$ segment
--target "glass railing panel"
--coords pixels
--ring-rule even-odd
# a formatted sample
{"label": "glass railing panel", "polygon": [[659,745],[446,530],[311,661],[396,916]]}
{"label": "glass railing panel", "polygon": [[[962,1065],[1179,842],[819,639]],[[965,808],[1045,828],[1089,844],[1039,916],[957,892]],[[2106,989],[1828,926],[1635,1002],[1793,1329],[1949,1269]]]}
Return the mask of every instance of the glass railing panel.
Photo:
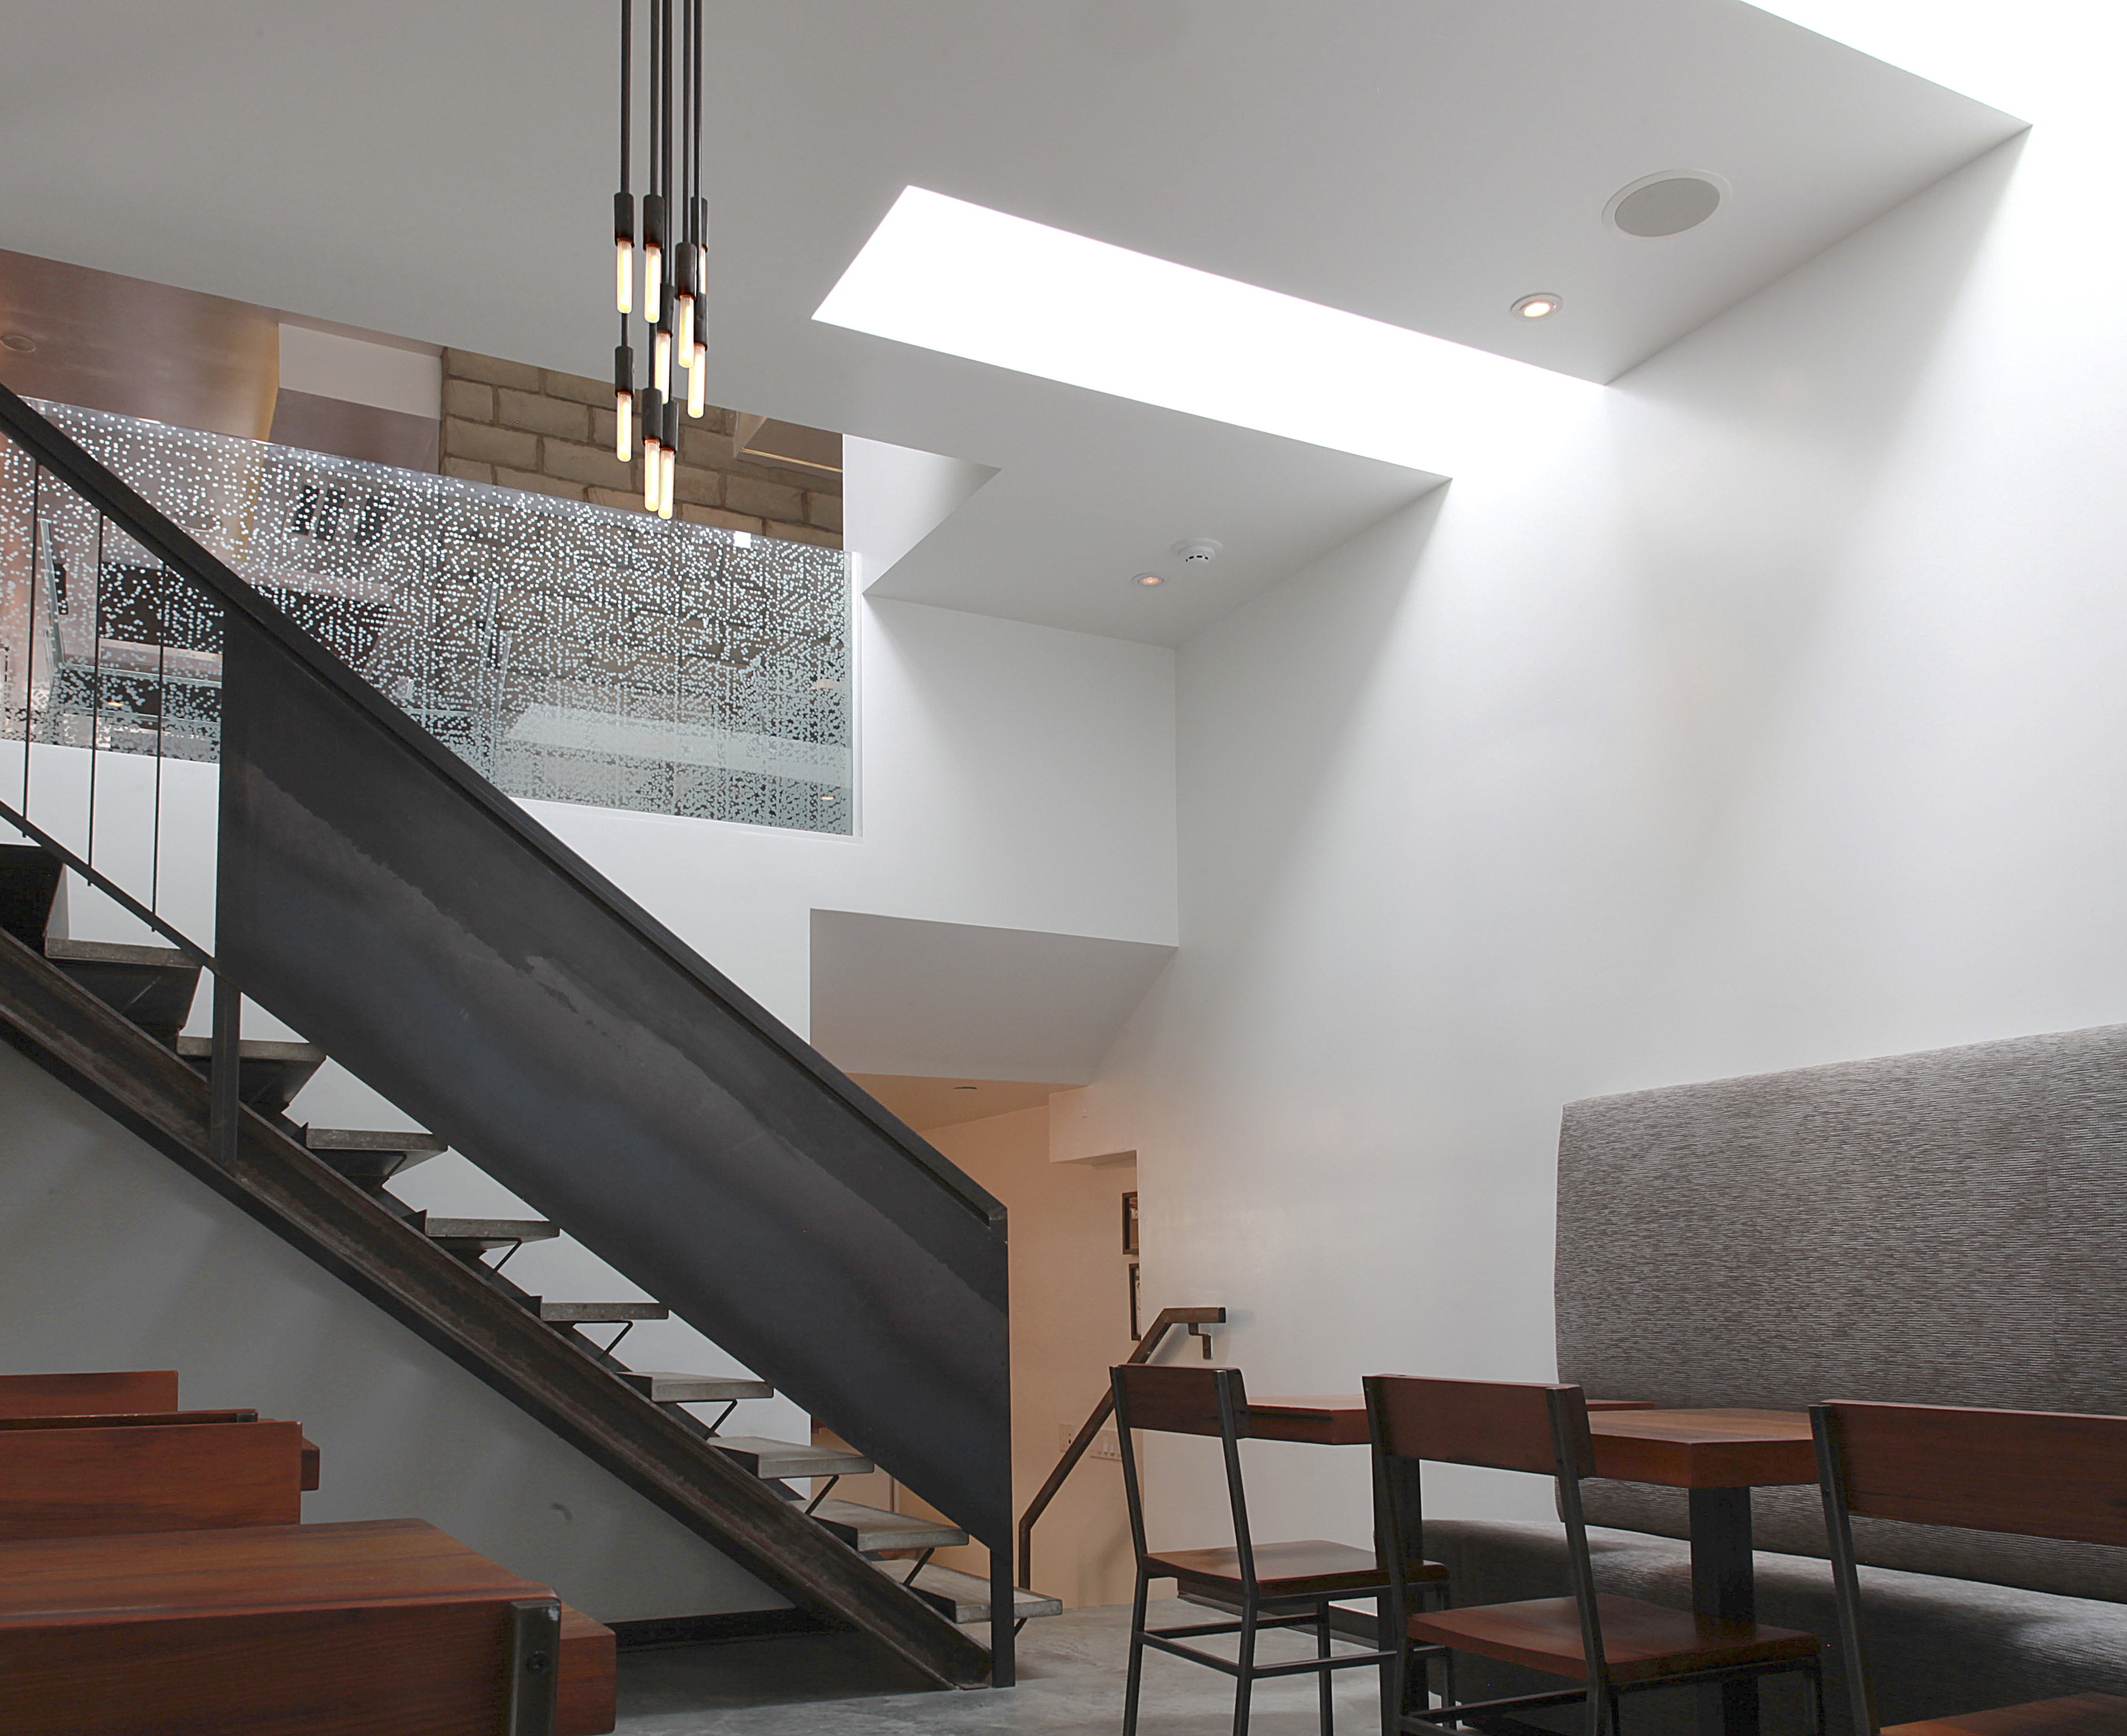
{"label": "glass railing panel", "polygon": [[[837,834],[853,829],[849,578],[841,552],[57,405],[38,406],[69,434],[510,795]],[[0,569],[0,673],[9,737],[210,760],[219,750],[220,623],[153,561],[58,498],[38,504],[34,466],[14,452],[0,481],[0,516],[10,527]]]}

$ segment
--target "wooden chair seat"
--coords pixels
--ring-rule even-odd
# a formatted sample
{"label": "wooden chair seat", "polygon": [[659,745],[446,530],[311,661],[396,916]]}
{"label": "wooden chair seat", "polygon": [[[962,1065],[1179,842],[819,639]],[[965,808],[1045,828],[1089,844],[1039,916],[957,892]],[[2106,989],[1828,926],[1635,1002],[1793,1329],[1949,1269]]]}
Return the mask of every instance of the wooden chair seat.
{"label": "wooden chair seat", "polygon": [[[1255,1545],[1252,1556],[1262,1596],[1270,1599],[1382,1590],[1388,1582],[1373,1551],[1319,1539]],[[1243,1584],[1237,1551],[1231,1547],[1172,1551],[1149,1557],[1148,1570],[1154,1578],[1171,1575],[1180,1581],[1225,1589],[1237,1595]],[[1428,1580],[1446,1579],[1446,1568],[1428,1562],[1420,1577]]]}
{"label": "wooden chair seat", "polygon": [[1886,1727],[1880,1736],[2127,1736],[2127,1699],[2105,1693],[2090,1693]]}
{"label": "wooden chair seat", "polygon": [[[1638,1683],[1710,1670],[1815,1658],[1822,1644],[1815,1635],[1753,1623],[1716,1620],[1626,1597],[1600,1594],[1597,1601],[1604,1654],[1611,1682],[1620,1684]],[[1579,1610],[1572,1597],[1466,1608],[1414,1615],[1407,1626],[1414,1642],[1465,1651],[1577,1680],[1587,1679]]]}

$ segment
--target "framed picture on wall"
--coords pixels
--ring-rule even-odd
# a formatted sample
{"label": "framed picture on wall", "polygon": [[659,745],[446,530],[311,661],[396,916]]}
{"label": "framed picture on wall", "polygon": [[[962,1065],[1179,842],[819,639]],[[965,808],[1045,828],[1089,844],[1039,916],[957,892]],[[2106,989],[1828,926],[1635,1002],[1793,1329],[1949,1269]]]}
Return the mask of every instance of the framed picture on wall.
{"label": "framed picture on wall", "polygon": [[1122,1250],[1126,1255],[1137,1256],[1140,1251],[1138,1192],[1132,1191],[1121,1194]]}

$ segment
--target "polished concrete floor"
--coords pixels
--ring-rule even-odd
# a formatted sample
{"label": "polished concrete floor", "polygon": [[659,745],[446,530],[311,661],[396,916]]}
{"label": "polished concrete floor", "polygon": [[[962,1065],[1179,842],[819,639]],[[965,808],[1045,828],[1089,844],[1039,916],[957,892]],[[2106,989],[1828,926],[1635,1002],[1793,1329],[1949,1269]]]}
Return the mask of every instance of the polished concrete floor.
{"label": "polished concrete floor", "polygon": [[[1009,1691],[922,1692],[904,1671],[856,1635],[806,1635],[630,1653],[620,1660],[620,1736],[1045,1736],[1120,1731],[1126,1654],[1127,1608],[1080,1609],[1029,1624],[1019,1637],[1020,1686]],[[1223,1736],[1232,1728],[1233,1682],[1216,1671],[1148,1653],[1139,1736]],[[1314,1678],[1303,1676],[1256,1684],[1251,1723],[1252,1736],[1300,1736],[1318,1729]],[[1378,1730],[1378,1675],[1362,1666],[1337,1673],[1337,1722],[1348,1736]],[[1258,1645],[1263,1661],[1309,1653],[1311,1636],[1267,1636]],[[1153,1607],[1155,1627],[1213,1619],[1200,1608],[1177,1602]]]}

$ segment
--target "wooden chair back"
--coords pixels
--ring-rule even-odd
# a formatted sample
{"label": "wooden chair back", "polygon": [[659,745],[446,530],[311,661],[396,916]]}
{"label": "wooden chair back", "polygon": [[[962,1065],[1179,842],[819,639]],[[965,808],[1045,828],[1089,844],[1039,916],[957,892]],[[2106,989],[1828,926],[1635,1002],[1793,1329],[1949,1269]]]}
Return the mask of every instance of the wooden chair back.
{"label": "wooden chair back", "polygon": [[1483,1382],[1380,1375],[1367,1377],[1365,1383],[1377,1445],[1385,1453],[1397,1457],[1577,1478],[1593,1476],[1593,1449],[1584,1397],[1577,1386]]}
{"label": "wooden chair back", "polygon": [[1195,1368],[1125,1363],[1112,1369],[1120,1428],[1219,1437],[1226,1430],[1222,1421],[1221,1388],[1227,1389],[1234,1432],[1243,1438],[1248,1434],[1245,1387],[1240,1369],[1217,1367]]}
{"label": "wooden chair back", "polygon": [[1238,1444],[1248,1431],[1245,1389],[1240,1369],[1225,1367],[1180,1368],[1126,1363],[1110,1369],[1127,1511],[1142,1592],[1149,1558],[1141,1485],[1130,1436],[1132,1429],[1218,1438],[1240,1574],[1252,1597],[1256,1569]]}
{"label": "wooden chair back", "polygon": [[1831,1474],[1848,1512],[1911,1523],[2127,1546],[2127,1417],[1841,1402],[1812,1407],[1822,1454],[1829,1452]]}

